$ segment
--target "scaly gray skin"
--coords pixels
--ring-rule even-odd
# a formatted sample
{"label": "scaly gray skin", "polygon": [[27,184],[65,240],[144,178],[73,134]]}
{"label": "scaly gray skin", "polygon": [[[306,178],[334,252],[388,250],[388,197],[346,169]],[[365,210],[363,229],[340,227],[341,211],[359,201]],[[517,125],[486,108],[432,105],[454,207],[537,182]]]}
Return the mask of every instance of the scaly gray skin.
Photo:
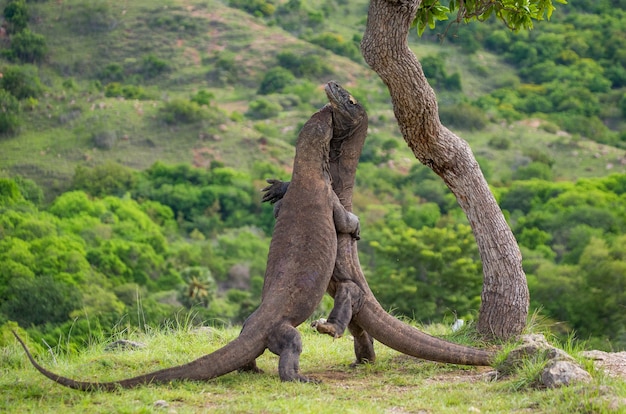
{"label": "scaly gray skin", "polygon": [[[373,362],[375,358],[372,337],[384,344],[405,354],[433,361],[471,365],[491,365],[494,356],[491,352],[458,345],[428,335],[402,322],[388,314],[380,305],[369,288],[360,265],[356,241],[338,234],[338,252],[333,276],[327,290],[330,295],[334,297],[334,307],[327,321],[313,323],[318,331],[336,337],[342,336],[347,326],[355,339],[354,343],[356,358],[355,363]],[[331,142],[330,167],[334,190],[347,210],[351,211],[354,182],[358,162],[367,132],[367,115],[362,106],[344,89],[334,82],[329,82],[325,89],[333,110],[334,132]],[[277,202],[290,184],[277,180],[268,180],[270,186],[266,187],[263,201]]]}
{"label": "scaly gray skin", "polygon": [[328,163],[329,143],[332,136],[332,112],[330,106],[326,106],[312,116],[303,127],[297,140],[292,182],[282,201],[281,213],[276,222],[269,251],[261,306],[246,320],[239,337],[220,349],[186,364],[122,380],[109,382],[92,382],[78,381],[52,373],[36,362],[19,336],[14,332],[31,362],[42,374],[61,385],[80,390],[113,390],[119,388],[129,388],[148,383],[161,383],[176,380],[207,380],[241,368],[253,366],[254,360],[267,349],[279,356],[279,374],[282,381],[310,381],[299,372],[299,358],[302,348],[301,339],[296,327],[309,318],[321,300],[331,277],[337,253],[337,233],[346,233],[349,238],[358,238],[359,228],[358,218],[344,208],[331,187]]}

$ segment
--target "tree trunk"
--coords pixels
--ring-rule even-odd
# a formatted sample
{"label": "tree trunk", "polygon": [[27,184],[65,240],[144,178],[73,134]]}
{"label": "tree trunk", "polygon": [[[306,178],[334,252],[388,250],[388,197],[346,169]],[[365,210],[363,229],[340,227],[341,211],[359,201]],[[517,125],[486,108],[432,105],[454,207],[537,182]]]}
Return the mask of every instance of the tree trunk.
{"label": "tree trunk", "polygon": [[436,97],[425,77],[420,64],[408,46],[407,35],[421,0],[370,0],[368,20],[361,47],[365,60],[381,78],[390,91],[394,110],[402,135],[418,160],[432,169],[441,177],[456,197],[459,204],[467,216],[474,233],[483,264],[484,279],[478,329],[483,335],[505,339],[519,334],[525,327],[529,304],[529,294],[518,245],[478,165],[468,144],[441,124],[439,118]]}

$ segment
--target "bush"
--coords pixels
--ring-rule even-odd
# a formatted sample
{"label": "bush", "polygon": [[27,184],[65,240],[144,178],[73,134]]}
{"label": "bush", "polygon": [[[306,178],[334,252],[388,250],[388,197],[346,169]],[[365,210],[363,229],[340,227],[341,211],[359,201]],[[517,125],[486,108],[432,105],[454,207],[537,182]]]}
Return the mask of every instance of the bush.
{"label": "bush", "polygon": [[283,109],[281,105],[277,103],[271,102],[266,99],[260,98],[250,103],[248,111],[246,112],[246,116],[253,119],[265,119],[274,117],[278,115]]}
{"label": "bush", "polygon": [[72,184],[72,189],[84,191],[90,195],[96,197],[103,197],[108,195],[112,195],[121,197],[127,192],[131,190],[135,181],[135,176],[132,169],[110,161],[95,167],[90,168],[80,165],[76,166]]}
{"label": "bush", "polygon": [[275,67],[266,72],[257,93],[263,95],[282,92],[282,91],[286,86],[295,81],[294,75],[288,70],[282,67]]}
{"label": "bush", "polygon": [[229,5],[232,7],[238,8],[244,10],[249,13],[259,16],[270,16],[274,14],[276,10],[276,8],[273,3],[273,1],[259,0],[230,0]]}
{"label": "bush", "polygon": [[300,56],[291,52],[282,52],[277,55],[278,64],[282,67],[289,70],[294,75],[299,78],[306,77],[320,77],[329,75],[333,73],[332,69],[320,56],[314,55],[310,55]]}
{"label": "bush", "polygon": [[[235,58],[235,54],[225,51],[215,53],[214,69],[209,72],[208,75],[209,79],[222,85],[227,84],[233,84],[238,82],[241,70]],[[203,63],[208,63],[209,59]]]}
{"label": "bush", "polygon": [[597,142],[605,142],[605,138],[609,130],[598,117],[588,117],[576,114],[559,114],[558,118],[560,126],[566,131],[572,134],[579,134]]}
{"label": "bush", "polygon": [[159,14],[150,18],[147,23],[150,28],[159,30],[160,31],[167,31],[192,35],[196,35],[204,24],[204,20],[198,17],[195,17],[182,14],[173,14],[171,9],[163,8]]}
{"label": "bush", "polygon": [[18,100],[10,93],[5,90],[0,89],[0,134],[4,134],[15,133],[18,129],[20,125],[20,120],[19,116],[20,112],[20,108]]}
{"label": "bush", "polygon": [[117,26],[117,21],[114,16],[110,6],[104,1],[98,0],[86,2],[79,2],[73,5],[71,13],[66,18],[67,25],[75,32],[84,35],[101,33],[109,31]]}
{"label": "bush", "polygon": [[535,148],[529,148],[524,151],[524,155],[530,158],[534,162],[539,162],[547,165],[551,167],[554,165],[555,161],[552,157],[539,149]]}
{"label": "bush", "polygon": [[112,82],[105,87],[105,96],[110,97],[122,97],[126,99],[150,99],[150,96],[146,92],[141,86],[131,85],[123,85],[117,82]]}
{"label": "bush", "polygon": [[107,150],[111,149],[115,143],[117,139],[117,133],[112,130],[104,130],[102,131],[94,132],[92,136],[93,145],[97,148]]}
{"label": "bush", "polygon": [[506,150],[510,148],[511,142],[508,138],[500,136],[494,136],[489,140],[488,145],[489,147],[500,150]]}
{"label": "bush", "polygon": [[198,122],[204,118],[204,112],[200,106],[196,102],[180,99],[175,99],[166,103],[159,111],[164,122],[171,125],[181,123],[186,124]]}
{"label": "bush", "polygon": [[513,179],[517,180],[521,180],[538,179],[549,181],[552,179],[552,171],[550,166],[541,162],[534,161],[529,164],[523,167],[518,168],[513,175]]}
{"label": "bush", "polygon": [[0,178],[0,206],[9,205],[19,201],[23,200],[19,187],[15,181],[10,179],[4,178]]}
{"label": "bush", "polygon": [[25,0],[10,0],[3,10],[3,15],[5,19],[5,25],[8,33],[11,34],[17,33],[23,31],[27,27],[29,16],[28,9]]}
{"label": "bush", "polygon": [[54,280],[52,276],[42,276],[34,278],[16,277],[10,279],[0,307],[0,311],[10,319],[18,322],[21,326],[42,325],[49,323],[62,323],[68,319],[70,312],[81,306],[81,295],[77,288],[66,282]]}
{"label": "bush", "polygon": [[351,41],[346,41],[341,35],[325,32],[310,39],[310,42],[329,50],[339,55],[347,57],[353,60],[358,60],[360,56],[360,52],[357,46]]}
{"label": "bush", "polygon": [[43,87],[40,81],[36,67],[29,65],[24,65],[22,66],[10,66],[4,69],[2,77],[0,81],[0,86],[18,99],[36,98],[43,92]]}
{"label": "bush", "polygon": [[116,63],[109,64],[99,73],[98,78],[103,82],[121,82],[124,80],[125,76],[124,68],[120,64]]}
{"label": "bush", "polygon": [[153,54],[147,54],[142,60],[141,66],[138,72],[146,79],[150,79],[168,71],[169,71],[169,66],[167,62]]}
{"label": "bush", "polygon": [[205,90],[201,90],[191,97],[191,102],[194,102],[201,106],[210,106],[211,100],[215,97],[212,93]]}
{"label": "bush", "polygon": [[43,61],[47,52],[47,47],[44,36],[32,32],[28,29],[24,29],[23,31],[14,35],[11,39],[11,44],[9,52],[9,58],[18,59],[23,62],[28,63],[38,63]]}
{"label": "bush", "polygon": [[472,105],[462,103],[457,105],[447,106],[442,106],[439,111],[439,115],[442,123],[448,126],[466,130],[481,130],[486,126],[488,121],[487,117],[482,110]]}
{"label": "bush", "polygon": [[428,79],[429,83],[434,87],[438,87],[446,90],[457,91],[462,89],[460,74],[456,73],[449,76],[448,75],[445,69],[445,57],[441,54],[436,55],[429,55],[424,57],[420,60],[425,75]]}
{"label": "bush", "polygon": [[39,205],[43,202],[44,198],[43,190],[32,180],[21,176],[16,176],[13,180],[18,187],[20,192],[26,201],[27,200],[35,205]]}

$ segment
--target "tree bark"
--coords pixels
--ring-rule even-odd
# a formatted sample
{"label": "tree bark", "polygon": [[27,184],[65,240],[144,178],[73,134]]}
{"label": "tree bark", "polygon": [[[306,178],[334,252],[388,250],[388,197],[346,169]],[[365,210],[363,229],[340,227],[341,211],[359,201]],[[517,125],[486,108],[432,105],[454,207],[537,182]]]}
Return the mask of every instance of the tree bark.
{"label": "tree bark", "polygon": [[368,20],[361,47],[365,60],[380,77],[389,89],[395,113],[402,135],[418,160],[428,166],[440,176],[451,190],[467,217],[472,228],[482,260],[484,279],[481,305],[477,327],[482,334],[491,337],[506,339],[521,333],[526,324],[529,305],[529,294],[525,275],[521,263],[521,254],[516,241],[477,163],[468,143],[443,126],[440,121],[435,93],[426,80],[419,62],[408,46],[407,39],[411,24],[421,0],[371,0],[368,15]]}

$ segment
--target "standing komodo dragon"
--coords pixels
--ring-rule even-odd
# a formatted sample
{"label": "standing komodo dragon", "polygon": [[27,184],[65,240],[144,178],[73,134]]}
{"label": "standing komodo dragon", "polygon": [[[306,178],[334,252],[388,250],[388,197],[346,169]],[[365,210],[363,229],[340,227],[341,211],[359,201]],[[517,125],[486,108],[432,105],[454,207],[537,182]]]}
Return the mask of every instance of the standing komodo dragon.
{"label": "standing komodo dragon", "polygon": [[[380,305],[369,288],[359,262],[356,239],[339,234],[337,259],[328,291],[334,298],[334,307],[326,322],[319,322],[315,324],[317,331],[336,337],[341,337],[347,326],[354,337],[356,363],[373,362],[375,358],[372,337],[384,344],[407,355],[434,361],[470,365],[491,365],[494,354],[487,351],[454,344],[428,335],[404,323],[387,313]],[[367,116],[365,110],[348,92],[335,82],[330,81],[325,89],[333,111],[333,138],[331,142],[329,157],[333,188],[348,212],[352,210],[352,196],[357,165],[367,132]],[[277,180],[268,180],[270,186],[266,187],[263,201],[277,202],[291,184]]]}
{"label": "standing komodo dragon", "polygon": [[333,133],[331,107],[325,106],[311,117],[304,125],[297,140],[292,182],[283,199],[280,214],[276,222],[269,250],[261,305],[246,321],[238,338],[212,353],[185,364],[122,380],[109,382],[87,382],[70,379],[50,372],[36,362],[21,339],[15,334],[31,362],[43,375],[60,384],[72,388],[82,390],[129,388],[148,383],[161,383],[176,380],[205,380],[219,376],[249,365],[267,349],[279,356],[279,373],[281,380],[308,382],[307,378],[299,373],[299,358],[302,348],[300,334],[295,328],[311,316],[321,300],[330,281],[337,253],[337,232],[346,233],[349,238],[358,238],[359,228],[358,218],[343,207],[331,187],[328,162],[329,143]]}

